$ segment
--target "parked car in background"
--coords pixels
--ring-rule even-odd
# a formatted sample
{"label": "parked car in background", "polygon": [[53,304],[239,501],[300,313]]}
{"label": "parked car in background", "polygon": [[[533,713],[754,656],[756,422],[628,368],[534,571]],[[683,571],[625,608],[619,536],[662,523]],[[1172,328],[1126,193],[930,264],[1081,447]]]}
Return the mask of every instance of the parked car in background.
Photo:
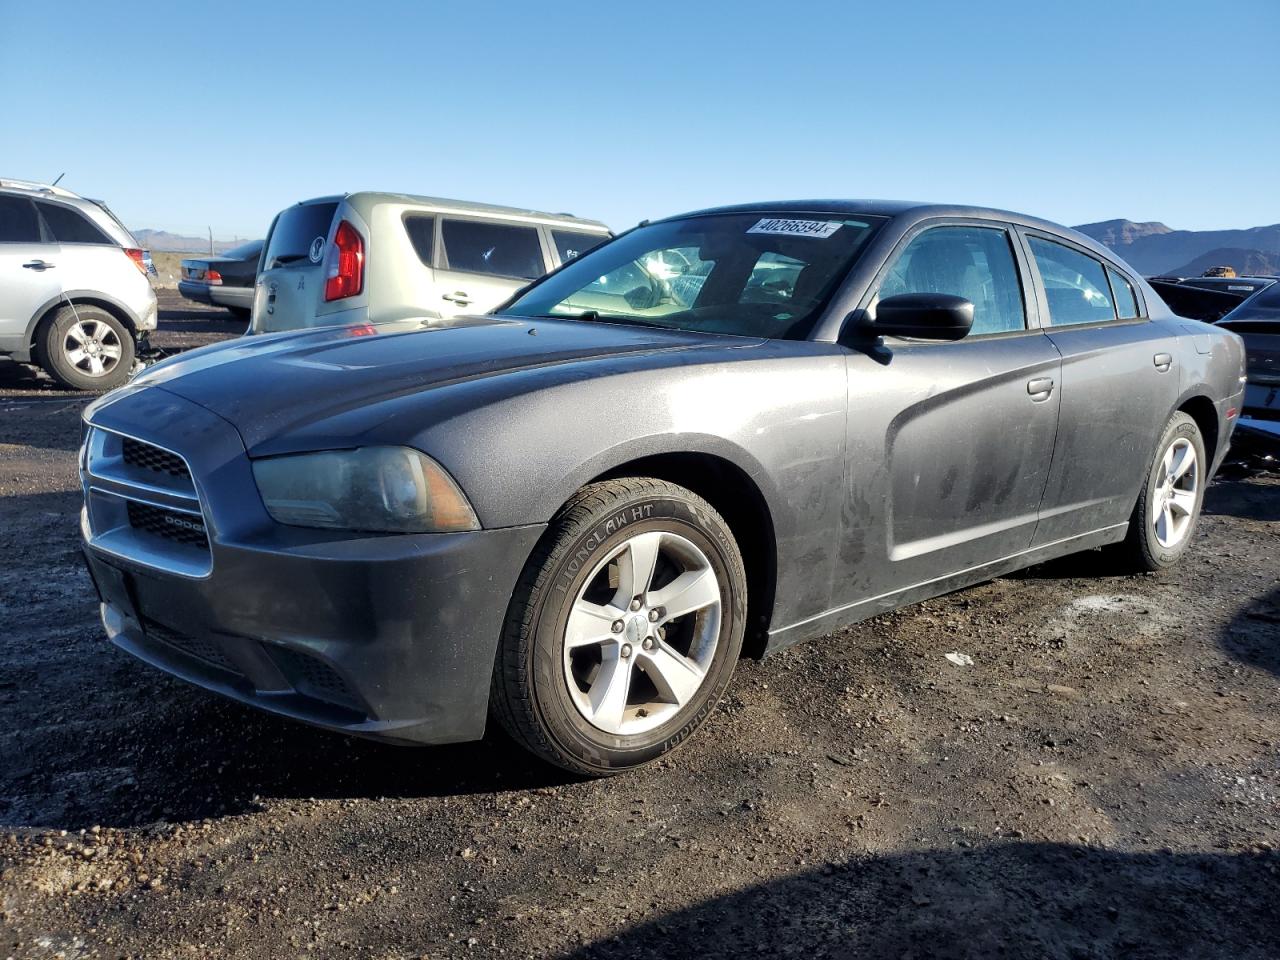
{"label": "parked car in background", "polygon": [[1248,300],[1277,281],[1275,277],[1248,276],[1240,277],[1203,276],[1194,278],[1160,277],[1148,278],[1149,282],[1174,312],[1180,316],[1212,323],[1222,318]]}
{"label": "parked car in background", "polygon": [[1280,282],[1275,278],[1269,278],[1271,282],[1224,316],[1216,325],[1243,337],[1247,360],[1247,383],[1240,423],[1280,437]]}
{"label": "parked car in background", "polygon": [[250,333],[262,333],[325,325],[396,320],[411,317],[443,318],[488,312],[526,284],[610,238],[605,224],[566,215],[401,194],[364,192],[304,201],[279,213],[269,231],[256,285]]}
{"label": "parked car in background", "polygon": [[235,318],[246,320],[250,317],[253,303],[255,280],[260,257],[265,241],[255,240],[236,247],[218,256],[181,259],[181,278],[177,287],[183,297],[197,302],[225,307]]}
{"label": "parked car in background", "polygon": [[148,276],[154,271],[149,255],[103,202],[83,198],[62,187],[0,178],[0,355],[42,367],[60,385],[74,389],[105,390],[124,383],[134,366],[138,343],[157,324],[157,301]]}
{"label": "parked car in background", "polygon": [[[85,411],[82,531],[106,633],[117,645],[161,669],[246,703],[340,731],[409,744],[478,739],[490,714],[539,757],[585,775],[616,773],[666,755],[712,717],[744,647],[757,655],[891,609],[1074,551],[1115,544],[1136,570],[1168,568],[1191,546],[1205,488],[1227,451],[1243,389],[1244,346],[1231,331],[1177,318],[1112,251],[1073,231],[1030,217],[986,209],[863,201],[811,201],[715,209],[642,225],[535,282],[497,315],[336,326],[205,347],[162,362]],[[357,225],[374,261],[408,216],[398,201]],[[353,212],[330,200],[315,219],[339,237]],[[465,263],[514,255],[495,233]],[[450,214],[439,213],[427,236],[450,242]],[[363,289],[375,296],[383,274],[370,273]]]}

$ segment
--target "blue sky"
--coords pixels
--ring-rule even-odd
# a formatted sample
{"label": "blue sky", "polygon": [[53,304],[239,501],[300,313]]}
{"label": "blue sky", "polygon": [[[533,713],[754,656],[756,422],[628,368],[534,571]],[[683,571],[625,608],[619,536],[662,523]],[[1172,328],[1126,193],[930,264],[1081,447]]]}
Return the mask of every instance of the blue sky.
{"label": "blue sky", "polygon": [[1125,216],[1193,230],[1280,222],[1280,124],[1274,123],[1279,75],[1280,0],[1125,2],[1018,2],[670,2],[236,3],[159,5],[133,14],[125,4],[0,1],[0,84],[6,103],[0,133],[0,175],[47,180],[66,170],[65,186],[108,201],[129,225],[193,231],[210,225],[217,236],[262,234],[275,210],[301,198],[349,190],[385,189],[575,212],[621,228],[643,219],[715,204],[765,199],[868,196],[991,204],[1074,223]]}

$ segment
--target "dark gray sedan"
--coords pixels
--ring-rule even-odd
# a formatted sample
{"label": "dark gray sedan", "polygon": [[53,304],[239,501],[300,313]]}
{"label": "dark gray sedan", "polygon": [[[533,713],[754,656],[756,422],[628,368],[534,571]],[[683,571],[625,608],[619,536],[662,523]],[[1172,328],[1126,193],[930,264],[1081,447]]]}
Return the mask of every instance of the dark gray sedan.
{"label": "dark gray sedan", "polygon": [[160,668],[232,698],[336,730],[410,744],[478,739],[491,712],[516,739],[549,761],[585,774],[609,774],[658,758],[684,741],[711,715],[743,651],[756,656],[877,613],[1075,551],[1111,546],[1146,571],[1172,565],[1190,545],[1206,484],[1225,455],[1243,389],[1243,351],[1237,335],[1171,315],[1147,284],[1105,247],[1048,222],[994,210],[896,203],[811,201],[717,209],[643,225],[582,256],[528,288],[496,316],[326,328],[238,340],[172,358],[88,408],[83,459],[85,548],[113,642]]}

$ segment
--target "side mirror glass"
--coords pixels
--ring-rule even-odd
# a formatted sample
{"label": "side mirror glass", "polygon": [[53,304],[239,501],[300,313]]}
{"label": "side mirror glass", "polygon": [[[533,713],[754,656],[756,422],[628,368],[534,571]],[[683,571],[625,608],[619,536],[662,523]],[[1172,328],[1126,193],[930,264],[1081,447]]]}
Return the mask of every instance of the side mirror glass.
{"label": "side mirror glass", "polygon": [[859,325],[859,332],[869,335],[945,341],[957,341],[969,333],[973,323],[974,307],[972,302],[962,297],[947,294],[929,293],[908,293],[879,300],[874,309],[874,319],[867,313]]}

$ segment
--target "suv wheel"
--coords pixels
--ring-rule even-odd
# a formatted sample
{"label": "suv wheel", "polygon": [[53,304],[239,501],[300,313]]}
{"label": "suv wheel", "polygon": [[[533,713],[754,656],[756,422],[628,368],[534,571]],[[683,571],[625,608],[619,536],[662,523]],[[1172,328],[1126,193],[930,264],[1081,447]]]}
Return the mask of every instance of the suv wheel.
{"label": "suv wheel", "polygon": [[135,345],[131,334],[117,318],[101,308],[88,305],[68,306],[60,309],[43,327],[37,343],[37,352],[40,365],[62,386],[78,390],[107,390],[124,384],[134,364]]}
{"label": "suv wheel", "polygon": [[495,669],[491,703],[498,720],[518,742],[553,764],[590,777],[618,773],[659,758],[687,740],[710,716],[729,682],[741,650],[746,612],[746,577],[737,544],[724,521],[706,501],[680,486],[650,478],[626,478],[588,485],[560,511],[527,564],[511,603]]}

